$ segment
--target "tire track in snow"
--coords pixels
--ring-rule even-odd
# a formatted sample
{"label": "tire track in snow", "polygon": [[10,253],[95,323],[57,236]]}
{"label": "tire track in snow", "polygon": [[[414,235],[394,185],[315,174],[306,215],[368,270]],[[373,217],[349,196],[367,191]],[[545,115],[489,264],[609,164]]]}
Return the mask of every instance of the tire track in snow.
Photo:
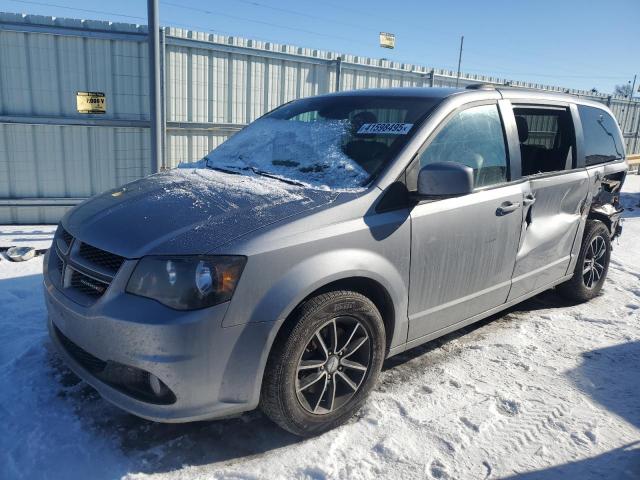
{"label": "tire track in snow", "polygon": [[471,445],[488,445],[482,449],[486,457],[481,461],[487,470],[487,479],[493,473],[493,465],[501,465],[509,458],[530,459],[545,452],[546,446],[558,444],[562,436],[571,435],[570,430],[565,421],[570,413],[567,407],[562,403],[551,406],[527,404],[527,408],[520,411],[509,414],[502,412],[502,407],[497,403],[492,412],[492,416],[480,425],[477,433],[471,433],[468,437]]}

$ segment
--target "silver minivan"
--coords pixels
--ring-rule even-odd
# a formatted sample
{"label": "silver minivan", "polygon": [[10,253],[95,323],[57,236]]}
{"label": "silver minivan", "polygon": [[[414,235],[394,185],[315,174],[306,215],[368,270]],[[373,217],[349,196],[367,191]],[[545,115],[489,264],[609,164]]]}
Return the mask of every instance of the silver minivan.
{"label": "silver minivan", "polygon": [[315,435],[341,424],[354,414],[374,387],[384,359],[479,320],[550,288],[578,302],[598,296],[606,277],[613,238],[621,233],[618,195],[626,174],[624,146],[619,127],[606,106],[571,96],[481,85],[466,89],[406,88],[344,92],[292,101],[263,116],[196,163],[154,175],[101,194],[70,210],[62,219],[45,263],[45,291],[51,339],[71,368],[107,400],[136,415],[161,422],[183,422],[224,417],[260,407],[277,424],[298,435]]}

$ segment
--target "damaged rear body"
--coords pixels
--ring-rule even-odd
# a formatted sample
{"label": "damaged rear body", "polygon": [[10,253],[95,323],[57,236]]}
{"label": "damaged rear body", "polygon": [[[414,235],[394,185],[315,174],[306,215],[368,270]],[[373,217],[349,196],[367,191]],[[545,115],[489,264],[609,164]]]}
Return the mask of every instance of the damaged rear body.
{"label": "damaged rear body", "polygon": [[622,234],[621,216],[624,210],[622,206],[619,202],[621,190],[626,176],[627,170],[625,164],[617,164],[604,167],[597,167],[589,170],[590,175],[593,179],[594,189],[588,217],[600,220],[606,224],[611,233],[611,238],[613,239]]}

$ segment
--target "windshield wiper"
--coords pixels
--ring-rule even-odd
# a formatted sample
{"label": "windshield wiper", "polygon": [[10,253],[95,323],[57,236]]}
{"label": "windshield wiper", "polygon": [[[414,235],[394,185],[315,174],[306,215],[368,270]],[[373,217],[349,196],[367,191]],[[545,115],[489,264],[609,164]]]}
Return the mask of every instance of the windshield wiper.
{"label": "windshield wiper", "polygon": [[281,177],[271,173],[257,169],[254,167],[249,167],[250,170],[259,175],[270,178],[275,179],[287,184],[302,187],[306,186],[302,183],[286,178]]}
{"label": "windshield wiper", "polygon": [[242,167],[228,166],[222,167],[216,166],[212,166],[207,163],[207,168],[229,174],[236,175],[242,175],[242,171],[251,171],[255,174],[274,179],[291,185],[303,187],[305,186],[303,183],[293,180],[281,177],[277,175],[273,174],[269,172],[263,171],[254,167]]}
{"label": "windshield wiper", "polygon": [[229,169],[215,166],[211,166],[207,164],[207,168],[229,174],[236,175],[242,175],[241,171]]}

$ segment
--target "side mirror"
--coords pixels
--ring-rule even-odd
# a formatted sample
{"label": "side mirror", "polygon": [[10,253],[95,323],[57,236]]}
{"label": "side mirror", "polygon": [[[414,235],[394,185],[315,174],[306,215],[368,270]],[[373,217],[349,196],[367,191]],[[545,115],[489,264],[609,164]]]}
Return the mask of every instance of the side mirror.
{"label": "side mirror", "polygon": [[421,197],[450,197],[466,195],[473,192],[474,184],[474,178],[473,169],[466,165],[454,162],[436,162],[422,167],[418,176],[417,194]]}

